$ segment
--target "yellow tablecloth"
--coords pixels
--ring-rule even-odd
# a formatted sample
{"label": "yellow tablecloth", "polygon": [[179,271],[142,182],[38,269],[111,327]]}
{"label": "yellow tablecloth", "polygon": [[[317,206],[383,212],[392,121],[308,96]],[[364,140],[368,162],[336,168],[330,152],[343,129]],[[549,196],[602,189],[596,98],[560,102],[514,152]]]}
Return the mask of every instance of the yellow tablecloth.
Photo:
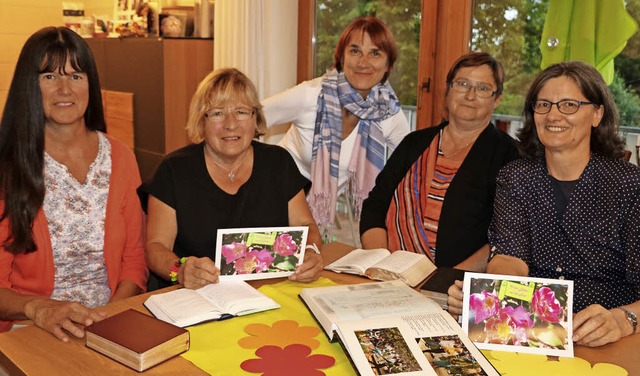
{"label": "yellow tablecloth", "polygon": [[[238,317],[223,321],[211,322],[188,328],[191,336],[191,349],[182,356],[205,371],[214,375],[257,375],[244,371],[240,366],[243,361],[250,359],[257,359],[255,348],[249,349],[241,347],[239,343],[241,339],[252,336],[244,330],[250,324],[263,324],[270,327],[275,323],[284,320],[295,320],[301,327],[310,326],[319,328],[318,324],[297,295],[302,288],[317,287],[335,285],[331,280],[322,278],[315,282],[306,284],[287,281],[275,284],[262,286],[259,290],[281,305],[279,309]],[[335,365],[329,368],[319,370],[328,376],[333,375],[339,376],[355,375],[352,366],[338,343],[330,343],[321,328],[313,339],[319,341],[319,346],[312,350],[311,354],[323,354],[335,358]],[[301,343],[294,330],[279,340],[289,340],[293,343]]]}

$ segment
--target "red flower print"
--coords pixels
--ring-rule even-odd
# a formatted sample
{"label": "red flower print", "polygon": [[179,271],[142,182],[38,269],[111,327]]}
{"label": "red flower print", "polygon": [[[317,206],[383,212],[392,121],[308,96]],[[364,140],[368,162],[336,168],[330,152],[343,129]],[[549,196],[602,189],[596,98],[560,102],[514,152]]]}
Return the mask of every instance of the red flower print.
{"label": "red flower print", "polygon": [[311,349],[307,346],[299,344],[292,344],[283,349],[276,346],[263,346],[256,351],[256,355],[261,359],[250,359],[241,363],[241,368],[245,371],[255,373],[262,373],[262,376],[302,375],[309,376],[325,376],[324,372],[317,370],[328,368],[335,364],[335,359],[329,356],[320,354],[311,355]]}

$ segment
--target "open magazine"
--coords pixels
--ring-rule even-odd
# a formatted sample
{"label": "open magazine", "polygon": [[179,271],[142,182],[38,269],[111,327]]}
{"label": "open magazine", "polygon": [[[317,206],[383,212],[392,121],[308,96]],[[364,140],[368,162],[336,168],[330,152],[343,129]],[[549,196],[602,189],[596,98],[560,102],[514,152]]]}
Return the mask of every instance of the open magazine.
{"label": "open magazine", "polygon": [[466,272],[464,277],[462,327],[472,341],[481,349],[486,349],[567,357],[573,357],[572,326],[573,281]]}
{"label": "open magazine", "polygon": [[294,273],[295,267],[303,262],[308,232],[308,227],[273,227],[251,228],[219,229],[217,235],[217,247],[215,255],[215,265],[220,269],[220,279],[250,280],[271,278],[286,277]]}
{"label": "open magazine", "polygon": [[345,285],[302,289],[300,296],[331,340],[338,340],[344,348],[354,367],[360,375],[378,375],[382,374],[405,375],[499,375],[483,355],[467,337],[454,319],[436,303],[399,280],[386,282]]}

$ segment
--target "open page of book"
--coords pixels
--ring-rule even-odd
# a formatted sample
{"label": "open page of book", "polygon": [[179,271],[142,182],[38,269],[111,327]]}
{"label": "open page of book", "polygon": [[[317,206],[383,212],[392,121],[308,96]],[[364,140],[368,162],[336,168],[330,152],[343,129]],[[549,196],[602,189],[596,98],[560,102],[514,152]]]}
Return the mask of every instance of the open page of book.
{"label": "open page of book", "polygon": [[569,357],[573,357],[572,324],[573,281],[564,280],[475,273],[467,272],[464,277],[462,327],[478,348],[514,352]]}
{"label": "open page of book", "polygon": [[271,227],[249,228],[219,229],[217,234],[215,258],[214,262],[220,271],[220,280],[251,280],[286,277],[294,273],[295,267],[303,263],[308,233],[308,226],[300,226],[296,227]]}
{"label": "open page of book", "polygon": [[388,250],[380,248],[381,249],[356,249],[330,264],[324,267],[326,270],[330,270],[339,273],[346,273],[364,275],[366,269],[382,260],[391,254]]}
{"label": "open page of book", "polygon": [[210,284],[196,290],[183,288],[165,293],[153,295],[146,300],[144,304],[151,313],[159,319],[183,327],[207,321],[220,319],[224,315],[239,316],[271,309],[280,308],[277,303],[243,281],[221,281],[218,283]]}
{"label": "open page of book", "polygon": [[407,251],[397,251],[392,253],[387,257],[372,266],[366,270],[365,275],[372,279],[388,281],[386,280],[400,279],[409,285],[413,287],[422,281],[435,271],[436,267],[426,255]]}
{"label": "open page of book", "polygon": [[340,322],[336,325],[338,334],[352,361],[361,375],[397,374],[402,375],[472,375],[499,376],[499,374],[462,331],[454,319],[447,312],[441,311],[355,321]]}
{"label": "open page of book", "polygon": [[303,289],[300,295],[324,330],[329,339],[333,338],[334,323],[341,321],[360,320],[376,317],[392,316],[415,313],[434,312],[442,311],[439,305],[408,286],[400,280],[395,281],[368,283],[353,285],[345,285]]}
{"label": "open page of book", "polygon": [[206,299],[222,309],[224,314],[230,314],[236,316],[240,316],[271,309],[275,309],[280,307],[276,302],[245,282],[243,281],[231,281],[221,281],[216,284],[210,284],[201,288],[196,291]]}
{"label": "open page of book", "polygon": [[192,289],[181,288],[176,290],[161,294],[151,295],[144,303],[145,307],[157,318],[181,327],[192,325],[204,321],[219,319],[223,313],[220,308],[215,306],[209,301]]}

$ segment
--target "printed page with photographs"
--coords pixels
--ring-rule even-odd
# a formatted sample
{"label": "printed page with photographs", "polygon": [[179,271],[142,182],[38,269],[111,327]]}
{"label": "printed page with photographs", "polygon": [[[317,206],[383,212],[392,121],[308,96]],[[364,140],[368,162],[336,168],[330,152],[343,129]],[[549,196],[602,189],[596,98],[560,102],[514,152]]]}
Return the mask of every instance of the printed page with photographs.
{"label": "printed page with photographs", "polygon": [[396,281],[302,289],[300,296],[331,340],[337,340],[342,344],[354,367],[360,375],[379,375],[383,374],[404,375],[499,375],[482,354],[466,336],[456,321],[435,302],[398,280]]}
{"label": "printed page with photographs", "polygon": [[286,277],[294,273],[295,267],[303,263],[308,232],[308,227],[303,226],[299,227],[274,227],[252,228],[222,229],[218,230],[216,243],[217,247],[215,255],[215,265],[220,269],[220,280],[251,280]]}
{"label": "printed page with photographs", "polygon": [[474,273],[467,272],[464,278],[462,328],[479,349],[484,349],[567,357],[573,357],[572,325],[573,281]]}

